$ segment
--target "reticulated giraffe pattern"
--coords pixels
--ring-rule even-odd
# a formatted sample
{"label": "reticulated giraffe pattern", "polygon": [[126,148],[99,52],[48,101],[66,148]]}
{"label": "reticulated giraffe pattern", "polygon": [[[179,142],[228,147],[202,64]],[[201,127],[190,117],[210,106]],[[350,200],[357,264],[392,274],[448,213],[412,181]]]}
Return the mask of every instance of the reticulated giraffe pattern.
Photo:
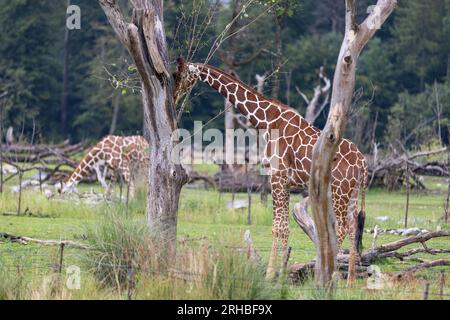
{"label": "reticulated giraffe pattern", "polygon": [[[289,234],[289,189],[294,186],[303,188],[307,188],[309,181],[313,147],[320,135],[320,130],[312,126],[296,111],[278,101],[266,98],[255,90],[235,78],[212,66],[201,64],[186,63],[179,59],[177,74],[175,74],[176,83],[175,100],[177,100],[193,86],[197,80],[201,80],[216,90],[235,106],[239,112],[247,117],[254,127],[264,131],[264,136],[267,143],[265,149],[263,163],[270,168],[272,194],[273,200],[273,243],[267,272],[269,277],[274,275],[280,241],[282,246],[284,259],[287,253]],[[335,156],[332,173],[332,199],[337,222],[336,229],[339,248],[348,233],[352,244],[351,251],[355,254],[356,246],[357,208],[358,190],[361,194],[361,211],[364,211],[364,198],[367,176],[367,165],[364,157],[355,144],[347,140],[343,139]]]}
{"label": "reticulated giraffe pattern", "polygon": [[143,136],[136,136],[122,137],[109,135],[104,138],[94,146],[90,150],[84,157],[76,168],[63,184],[62,189],[62,193],[68,193],[74,191],[79,182],[88,175],[95,172],[99,181],[108,193],[110,188],[106,181],[106,171],[110,169],[120,174],[126,183],[130,185],[131,193],[133,190],[133,178],[132,170],[136,169],[141,166],[148,167],[148,149],[149,145]]}

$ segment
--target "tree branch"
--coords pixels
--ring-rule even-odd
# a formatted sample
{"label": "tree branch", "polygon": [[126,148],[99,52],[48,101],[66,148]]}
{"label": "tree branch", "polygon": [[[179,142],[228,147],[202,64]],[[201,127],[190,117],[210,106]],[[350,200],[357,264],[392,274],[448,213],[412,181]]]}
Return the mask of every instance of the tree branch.
{"label": "tree branch", "polygon": [[5,233],[0,233],[0,239],[9,241],[19,243],[23,245],[27,245],[29,241],[30,242],[35,243],[47,246],[57,246],[62,245],[69,246],[80,249],[90,249],[90,247],[85,245],[68,240],[63,240],[59,241],[55,240],[43,240],[37,239],[21,236],[16,236]]}
{"label": "tree branch", "polygon": [[381,27],[397,6],[397,0],[378,0],[376,5],[370,14],[365,20],[359,27],[356,42],[355,40],[356,47],[359,52],[364,48],[367,43],[373,36],[376,32]]}
{"label": "tree branch", "polygon": [[439,154],[447,151],[447,148],[445,147],[435,150],[425,151],[418,152],[412,155],[408,156],[408,159],[411,160],[418,157],[428,156],[430,155]]}
{"label": "tree branch", "polygon": [[294,213],[294,219],[303,231],[305,232],[315,245],[317,245],[317,234],[316,229],[314,225],[314,222],[309,215],[307,211],[307,206],[308,198],[306,197],[299,203],[295,205],[293,213]]}
{"label": "tree branch", "polygon": [[387,244],[379,246],[375,249],[378,253],[382,253],[397,250],[401,248],[410,244],[417,243],[423,243],[431,239],[441,237],[446,237],[450,236],[450,230],[443,230],[439,231],[431,232],[424,234],[420,235],[406,238]]}
{"label": "tree branch", "polygon": [[119,6],[117,5],[116,0],[99,0],[99,3],[106,15],[110,24],[117,35],[122,44],[128,49],[130,49],[130,40],[128,36],[128,23],[126,22],[122,12]]}
{"label": "tree branch", "polygon": [[439,266],[450,266],[450,260],[446,259],[441,259],[437,260],[428,262],[425,262],[417,266],[415,266],[411,267],[399,272],[394,273],[395,278],[399,278],[407,274],[409,274],[417,272],[426,269]]}
{"label": "tree branch", "polygon": [[[306,109],[305,118],[309,123],[313,125],[315,121],[320,114],[329,102],[329,96],[330,98],[329,92],[331,88],[331,81],[324,74],[324,69],[325,68],[321,67],[319,73],[319,79],[323,81],[324,85],[319,84],[314,90],[314,95],[310,101],[305,94],[296,86],[296,90],[302,97],[308,105]],[[320,97],[324,95],[326,96],[318,111],[317,109]]]}
{"label": "tree branch", "polygon": [[428,253],[433,255],[445,253],[450,253],[450,249],[442,249],[422,248],[417,248],[402,252],[395,252],[397,251],[383,253],[379,255],[379,258],[383,258],[390,257],[396,258],[402,260],[413,255],[419,254],[422,253]]}
{"label": "tree branch", "polygon": [[165,63],[158,47],[157,38],[158,35],[153,31],[161,28],[157,26],[161,24],[161,23],[153,10],[145,10],[144,14],[143,25],[143,30],[145,39],[153,67],[158,74],[164,74],[168,79],[170,76]]}
{"label": "tree branch", "polygon": [[356,33],[358,28],[357,24],[356,23],[356,0],[346,0],[346,16],[345,14],[346,35],[348,36],[352,31]]}

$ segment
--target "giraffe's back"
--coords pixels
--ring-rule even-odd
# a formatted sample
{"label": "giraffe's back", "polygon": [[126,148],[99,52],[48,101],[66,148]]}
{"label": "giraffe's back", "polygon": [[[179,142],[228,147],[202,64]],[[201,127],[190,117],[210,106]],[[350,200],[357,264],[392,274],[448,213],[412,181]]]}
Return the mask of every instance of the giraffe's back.
{"label": "giraffe's back", "polygon": [[[313,149],[319,137],[321,131],[310,124],[293,110],[287,110],[285,118],[289,118],[288,122],[285,122],[279,126],[280,132],[283,138],[280,142],[281,144],[281,149],[286,148],[291,163],[284,165],[292,170],[291,186],[304,188],[308,187],[309,183]],[[355,188],[361,184],[365,184],[367,176],[367,165],[364,155],[360,152],[355,144],[347,139],[343,139],[339,146],[333,162],[332,177],[332,188],[340,195],[349,195]]]}
{"label": "giraffe's back", "polygon": [[115,169],[121,168],[123,165],[127,165],[132,162],[146,162],[148,157],[147,155],[148,143],[142,136],[128,136],[126,137],[110,135],[105,137],[90,150],[94,151],[99,159],[105,162],[110,168]]}

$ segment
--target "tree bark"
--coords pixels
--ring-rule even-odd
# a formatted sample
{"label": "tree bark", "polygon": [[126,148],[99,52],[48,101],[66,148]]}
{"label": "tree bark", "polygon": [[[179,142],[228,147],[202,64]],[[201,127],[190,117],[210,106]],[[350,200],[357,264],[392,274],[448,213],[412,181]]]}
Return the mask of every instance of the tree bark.
{"label": "tree bark", "polygon": [[[314,94],[311,100],[307,98],[307,97],[297,86],[296,88],[297,92],[301,95],[307,104],[305,115],[305,119],[312,125],[313,125],[326,106],[328,105],[330,96],[329,92],[331,88],[331,81],[325,76],[324,71],[324,67],[320,67],[319,79],[324,82],[323,86],[320,84],[314,88]],[[319,101],[323,95],[323,101],[319,108]]]}
{"label": "tree bark", "polygon": [[187,181],[187,176],[182,166],[177,162],[173,161],[172,154],[177,138],[172,139],[177,126],[177,119],[173,96],[173,80],[169,72],[169,61],[167,45],[164,29],[163,8],[162,0],[132,0],[133,10],[133,18],[131,23],[126,22],[120,9],[115,0],[98,0],[114,30],[122,43],[129,51],[141,77],[144,114],[144,130],[149,140],[150,157],[147,205],[147,219],[149,227],[154,231],[159,238],[160,248],[159,256],[161,260],[161,266],[164,270],[175,261],[178,205],[181,188]]}
{"label": "tree bark", "polygon": [[[449,252],[449,249],[434,249],[427,246],[424,242],[441,237],[450,237],[450,230],[441,230],[402,239],[375,247],[363,252],[361,256],[361,264],[358,268],[358,273],[366,277],[371,265],[376,264],[378,259],[391,258],[396,258],[402,261],[405,261],[415,255],[420,254],[429,254],[434,256],[440,254],[445,254]],[[405,275],[425,269],[437,266],[444,266],[450,264],[450,260],[440,259],[433,261],[428,261],[419,265],[408,268],[397,272],[387,274],[394,276],[394,279],[398,279]],[[310,274],[314,273],[315,261],[307,263],[295,264],[290,267],[290,277],[294,282],[298,281],[302,281]],[[304,204],[303,202],[296,206],[295,213],[297,217],[302,217],[300,224],[302,228],[306,225],[312,225]],[[344,253],[339,255],[338,259],[339,265],[339,270],[345,273],[349,270],[349,254]],[[400,252],[398,250],[417,243],[421,243],[421,247],[407,250]],[[309,229],[312,231],[311,239],[315,239],[314,230]]]}
{"label": "tree bark", "polygon": [[396,5],[396,0],[379,0],[371,15],[360,25],[355,22],[356,8],[356,0],[346,0],[346,26],[344,39],[341,48],[335,72],[330,110],[326,125],[313,149],[309,191],[314,221],[318,239],[316,268],[315,277],[316,285],[320,288],[330,287],[333,274],[336,270],[337,264],[337,251],[335,227],[335,216],[332,205],[331,182],[331,175],[333,159],[340,143],[346,124],[348,111],[351,105],[355,83],[356,66],[359,55],[366,44],[393,11]]}

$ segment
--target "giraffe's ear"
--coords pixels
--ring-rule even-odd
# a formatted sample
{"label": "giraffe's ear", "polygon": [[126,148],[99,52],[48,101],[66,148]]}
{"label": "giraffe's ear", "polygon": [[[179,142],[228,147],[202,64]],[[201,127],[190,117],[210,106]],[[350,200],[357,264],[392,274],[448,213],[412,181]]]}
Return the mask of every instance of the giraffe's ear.
{"label": "giraffe's ear", "polygon": [[183,57],[179,57],[177,60],[177,73],[179,74],[183,74],[186,70],[186,62],[184,58]]}

